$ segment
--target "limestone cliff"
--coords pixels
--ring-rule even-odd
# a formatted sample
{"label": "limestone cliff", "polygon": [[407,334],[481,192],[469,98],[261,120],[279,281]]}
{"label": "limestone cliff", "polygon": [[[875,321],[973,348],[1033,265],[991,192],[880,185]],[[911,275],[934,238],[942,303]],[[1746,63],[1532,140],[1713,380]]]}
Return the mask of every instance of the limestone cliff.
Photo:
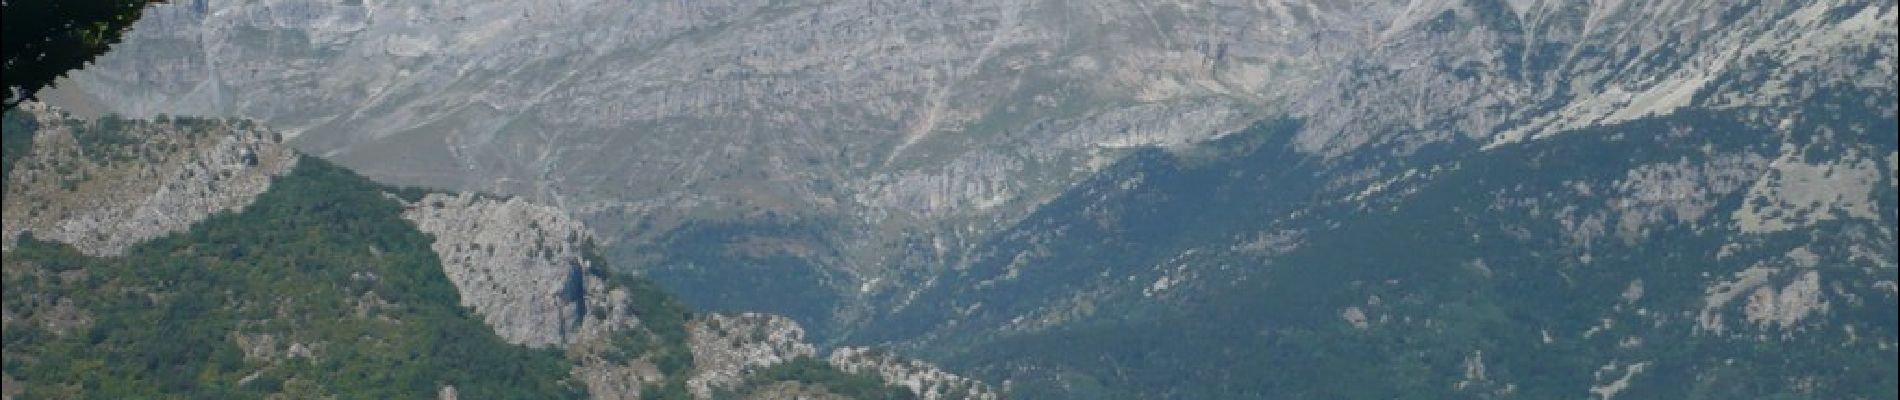
{"label": "limestone cliff", "polygon": [[[1263,118],[1284,114],[1309,122],[1295,135],[1297,148],[1341,165],[1328,173],[1337,189],[1358,193],[1403,177],[1407,156],[1428,148],[1472,151],[1699,106],[1786,105],[1826,91],[1816,84],[1881,87],[1894,75],[1895,18],[1892,2],[1823,1],[1314,0],[1077,2],[1052,0],[928,2],[706,1],[700,2],[498,1],[338,2],[299,0],[208,0],[156,6],[119,47],[64,87],[104,109],[138,116],[169,112],[253,117],[294,132],[300,146],[385,180],[527,196],[595,222],[612,249],[654,245],[682,226],[703,219],[792,219],[821,226],[822,252],[787,246],[752,253],[837,254],[806,258],[829,277],[807,290],[842,299],[832,312],[798,316],[818,333],[857,329],[924,290],[995,234],[1136,147],[1201,144]],[[770,299],[696,293],[682,295],[735,310],[781,307]],[[641,264],[663,281],[697,273]]]}
{"label": "limestone cliff", "polygon": [[74,118],[52,107],[31,103],[22,105],[19,111],[37,127],[31,150],[9,172],[5,188],[4,244],[9,250],[20,235],[30,232],[35,238],[66,243],[89,255],[116,255],[139,242],[183,230],[215,213],[239,211],[268,189],[272,178],[287,173],[299,157],[285,144],[281,134],[248,121],[180,118],[140,121],[111,118],[90,122]]}
{"label": "limestone cliff", "polygon": [[[671,378],[645,357],[613,361],[603,353],[639,351],[621,346],[613,338],[634,329],[644,329],[631,303],[631,289],[605,278],[610,272],[591,253],[591,233],[582,224],[558,209],[518,199],[467,194],[430,194],[407,204],[404,217],[435,238],[432,245],[463,303],[506,340],[522,345],[563,347],[576,362],[575,372],[595,399],[636,399],[648,385]],[[683,378],[690,393],[697,398],[712,398],[718,390],[737,390],[761,370],[802,357],[816,357],[816,346],[806,341],[804,328],[789,318],[769,314],[745,313],[737,314],[708,314],[686,322],[686,345],[692,356],[692,367]],[[872,374],[930,399],[992,399],[996,396],[979,383],[951,375],[925,363],[871,354],[862,349],[850,349],[833,357],[833,365],[847,372]],[[752,393],[810,393],[823,398],[824,390],[798,386],[796,382],[781,382]]]}
{"label": "limestone cliff", "polygon": [[587,254],[590,235],[581,224],[553,207],[532,204],[518,198],[504,200],[472,194],[430,194],[408,205],[404,216],[436,239],[432,247],[443,261],[443,269],[461,294],[461,301],[501,336],[513,343],[535,346],[564,345],[601,336],[612,330],[638,323],[630,308],[627,289],[606,285],[605,268]]}

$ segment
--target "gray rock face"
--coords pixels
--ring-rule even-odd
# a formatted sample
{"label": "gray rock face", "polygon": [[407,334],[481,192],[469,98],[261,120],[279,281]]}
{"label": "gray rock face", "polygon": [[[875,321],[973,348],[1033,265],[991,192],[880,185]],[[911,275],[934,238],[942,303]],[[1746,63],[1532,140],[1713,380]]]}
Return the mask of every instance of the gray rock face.
{"label": "gray rock face", "polygon": [[590,398],[598,400],[640,400],[642,388],[666,377],[651,363],[637,361],[625,364],[614,364],[593,356],[580,361],[571,373],[585,385]]}
{"label": "gray rock face", "polygon": [[37,239],[64,242],[91,256],[121,255],[130,245],[184,229],[216,213],[241,210],[269,187],[271,179],[292,169],[298,158],[278,133],[245,121],[181,120],[141,121],[117,120],[90,122],[74,119],[55,109],[40,104],[25,104],[20,107],[38,126],[31,152],[14,165],[5,188],[4,244],[9,250],[21,234],[29,232]]}
{"label": "gray rock face", "polygon": [[[1866,44],[1894,36],[1895,8],[1844,0],[1740,2],[1697,0],[1575,2],[1564,0],[1145,1],[1104,3],[1037,0],[827,2],[743,0],[700,2],[507,1],[327,2],[304,0],[211,0],[156,6],[115,51],[76,76],[70,88],[101,101],[101,108],[131,115],[172,114],[238,115],[261,119],[297,135],[299,146],[384,180],[529,196],[597,222],[607,237],[641,243],[692,217],[786,214],[835,222],[841,260],[825,262],[847,273],[837,289],[853,300],[909,292],[996,227],[1006,226],[1131,146],[1193,144],[1269,115],[1292,115],[1308,121],[1295,142],[1303,151],[1332,158],[1361,152],[1408,154],[1429,145],[1482,146],[1530,140],[1573,128],[1671,112],[1695,101],[1726,105],[1777,104],[1813,95],[1820,81],[1879,87],[1894,75],[1894,49]],[[1372,167],[1340,178],[1353,191],[1394,178],[1403,168]],[[1734,71],[1751,71],[1772,90],[1740,90],[1715,78]],[[910,243],[930,243],[928,251],[910,251]]]}
{"label": "gray rock face", "polygon": [[418,229],[436,238],[432,248],[443,262],[443,270],[460,293],[462,305],[469,307],[500,336],[511,343],[533,346],[565,345],[598,337],[614,330],[637,323],[630,307],[626,288],[610,287],[604,278],[606,271],[583,253],[590,234],[581,224],[557,209],[516,199],[502,200],[470,194],[431,194],[409,205],[403,216],[417,225]]}
{"label": "gray rock face", "polygon": [[805,330],[789,318],[767,314],[745,313],[736,315],[712,314],[688,324],[689,342],[695,366],[687,382],[689,391],[697,398],[711,398],[714,389],[729,388],[741,383],[750,373],[798,358],[814,356],[817,350],[804,340]]}
{"label": "gray rock face", "polygon": [[926,362],[903,359],[862,347],[846,347],[833,350],[827,359],[830,364],[846,372],[871,374],[880,377],[891,384],[908,388],[924,400],[967,399],[993,400],[1000,397],[989,386],[979,381],[952,374]]}
{"label": "gray rock face", "polygon": [[[1175,2],[1088,5],[1049,1],[908,2],[733,1],[674,3],[457,1],[378,3],[240,0],[159,6],[140,22],[127,43],[75,79],[79,88],[105,100],[108,109],[139,116],[158,112],[255,116],[297,133],[308,150],[341,159],[373,176],[612,204],[660,198],[677,185],[729,181],[764,183],[789,175],[859,183],[871,206],[907,213],[927,212],[902,192],[931,191],[948,204],[975,205],[1019,190],[969,193],[925,184],[946,162],[1002,155],[1021,163],[1087,147],[1187,142],[1248,122],[1248,114],[1301,89],[1339,48],[1355,47],[1380,19],[1351,15],[1340,5]],[[851,199],[853,194],[799,184],[777,184],[762,194],[800,202]],[[391,145],[421,156],[410,162],[387,159]],[[685,193],[722,199],[762,193]],[[1351,5],[1392,11],[1385,2],[1357,1]],[[647,171],[631,177],[603,172],[628,170]],[[634,156],[606,149],[641,148]]]}
{"label": "gray rock face", "polygon": [[[758,371],[802,357],[817,357],[816,348],[804,340],[805,330],[795,322],[782,316],[753,313],[737,314],[712,314],[688,324],[689,346],[694,356],[695,368],[688,380],[688,388],[696,398],[711,398],[715,390],[736,388]],[[987,384],[947,372],[927,362],[902,358],[880,351],[863,347],[847,347],[834,350],[822,361],[844,372],[876,376],[890,385],[909,389],[921,399],[930,400],[966,399],[975,400],[993,400],[999,397]],[[781,383],[754,390],[753,397],[788,391]]]}
{"label": "gray rock face", "polygon": [[[1497,1],[1414,1],[1372,45],[1345,63],[1355,71],[1343,71],[1310,93],[1296,113],[1310,122],[1297,141],[1303,150],[1331,156],[1343,155],[1370,145],[1408,151],[1435,142],[1470,140],[1494,146],[1599,124],[1611,124],[1649,115],[1665,115],[1700,101],[1728,106],[1785,104],[1813,96],[1818,81],[1868,88],[1886,87],[1894,73],[1895,49],[1877,44],[1896,35],[1894,6],[1844,0],[1737,2],[1688,0],[1577,2],[1573,1],[1501,0]],[[1745,90],[1717,81],[1717,77],[1744,70],[1776,90]]]}
{"label": "gray rock face", "polygon": [[657,231],[682,216],[751,214],[761,210],[839,221],[841,242],[864,243],[839,249],[852,266],[839,290],[855,290],[872,280],[903,284],[894,270],[921,267],[887,260],[905,236],[929,236],[955,251],[974,231],[1009,222],[1130,146],[1187,144],[1227,132],[1270,113],[1323,79],[1336,61],[1369,44],[1403,5],[1387,1],[1312,2],[1160,1],[1125,2],[1003,1],[918,2],[716,1],[709,2],[499,1],[340,2],[297,0],[209,0],[155,6],[114,52],[76,76],[67,90],[87,92],[104,109],[137,116],[159,113],[251,116],[296,134],[299,147],[385,181],[522,195],[578,213],[616,240],[654,233],[630,229],[640,219],[658,220]]}

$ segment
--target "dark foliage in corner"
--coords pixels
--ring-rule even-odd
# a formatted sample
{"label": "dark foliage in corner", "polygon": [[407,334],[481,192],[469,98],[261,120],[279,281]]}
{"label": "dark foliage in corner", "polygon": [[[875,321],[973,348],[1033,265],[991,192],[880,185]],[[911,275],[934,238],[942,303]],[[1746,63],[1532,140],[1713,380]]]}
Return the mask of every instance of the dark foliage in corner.
{"label": "dark foliage in corner", "polygon": [[69,71],[80,68],[106,52],[139,17],[147,4],[157,2],[152,0],[10,0],[0,4],[0,19],[4,20],[0,38],[4,43],[4,61],[5,109],[12,109],[22,101],[29,99]]}

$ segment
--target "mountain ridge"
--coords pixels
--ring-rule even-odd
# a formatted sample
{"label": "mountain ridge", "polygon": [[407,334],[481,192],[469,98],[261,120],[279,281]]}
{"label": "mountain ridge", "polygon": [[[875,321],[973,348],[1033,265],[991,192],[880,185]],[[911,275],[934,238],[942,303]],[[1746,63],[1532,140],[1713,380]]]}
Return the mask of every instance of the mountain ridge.
{"label": "mountain ridge", "polygon": [[[599,233],[603,254],[709,310],[775,312],[802,323],[819,347],[886,345],[1029,397],[1685,397],[1892,397],[1891,363],[1893,280],[1894,150],[1896,6],[1893,1],[1649,1],[1423,0],[1334,2],[1155,1],[1081,5],[1054,1],[820,3],[779,1],[674,4],[453,2],[351,5],[295,1],[231,1],[156,9],[119,51],[73,79],[70,89],[110,110],[248,115],[297,131],[294,144],[385,180],[516,195],[572,213]],[[1348,377],[1384,384],[1324,385]],[[1730,364],[1698,353],[1733,355]]]}
{"label": "mountain ridge", "polygon": [[[7,114],[7,137],[26,137],[34,149],[7,165],[9,245],[5,251],[6,398],[132,396],[267,398],[309,396],[572,398],[712,398],[714,389],[746,395],[773,381],[801,383],[814,396],[845,389],[896,397],[979,398],[989,392],[979,383],[943,373],[923,381],[971,388],[953,397],[911,386],[887,386],[879,376],[837,370],[906,361],[896,359],[796,365],[790,372],[837,371],[832,375],[765,375],[794,360],[738,351],[742,347],[816,355],[795,321],[772,315],[695,315],[646,279],[608,271],[584,226],[557,210],[514,199],[383,186],[320,159],[307,159],[274,140],[276,133],[245,121],[186,118],[82,121],[48,107],[29,104]],[[126,203],[76,201],[104,195],[162,204],[205,204],[167,198],[212,198],[209,209],[166,220],[146,235],[106,243],[60,233],[100,211],[124,210]],[[211,177],[148,181],[126,177]],[[712,361],[734,357],[746,365],[722,365]]]}
{"label": "mountain ridge", "polygon": [[[1019,222],[1066,190],[1140,147],[1187,148],[1280,116],[1302,119],[1297,148],[1346,166],[1330,185],[1368,188],[1415,168],[1399,162],[1423,148],[1487,148],[1700,104],[1736,106],[1790,104],[1814,95],[1819,81],[1883,88],[1894,68],[1893,41],[1896,7],[1884,1],[1707,1],[1605,2],[1448,0],[1329,2],[1154,2],[1080,5],[1042,1],[941,4],[761,2],[629,5],[603,2],[362,4],[238,1],[156,7],[117,50],[63,89],[106,100],[102,108],[132,115],[158,113],[250,116],[298,133],[295,144],[388,181],[518,195],[563,208],[598,227],[609,255],[672,286],[719,288],[686,294],[697,306],[780,312],[801,320],[828,339],[849,333],[954,269],[988,236]],[[699,294],[734,292],[754,268],[792,269],[817,278],[781,289],[822,309],[809,311],[772,298]],[[695,257],[654,256],[693,246],[709,225],[790,227],[789,233],[754,233],[705,239],[751,249],[712,265]],[[523,32],[575,30],[580,42]]]}

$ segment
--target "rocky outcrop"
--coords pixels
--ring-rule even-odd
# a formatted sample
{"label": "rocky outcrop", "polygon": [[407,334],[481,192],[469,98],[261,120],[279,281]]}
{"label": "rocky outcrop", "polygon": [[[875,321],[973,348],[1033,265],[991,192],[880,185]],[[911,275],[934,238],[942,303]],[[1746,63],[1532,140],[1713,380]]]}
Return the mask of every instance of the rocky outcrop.
{"label": "rocky outcrop", "polygon": [[586,364],[577,367],[571,372],[583,382],[591,399],[602,400],[639,400],[642,388],[664,377],[649,364],[620,365],[600,363],[598,364]]}
{"label": "rocky outcrop", "polygon": [[1649,230],[1672,224],[1711,225],[1709,214],[1721,200],[1745,191],[1751,182],[1768,168],[1769,160],[1754,153],[1739,152],[1730,154],[1715,154],[1700,162],[1678,161],[1638,166],[1625,172],[1625,177],[1609,182],[1570,181],[1568,193],[1542,194],[1540,198],[1500,199],[1499,207],[1525,207],[1534,214],[1547,214],[1561,226],[1568,245],[1587,250],[1603,246],[1603,241],[1613,239],[1619,243],[1637,243]]}
{"label": "rocky outcrop", "polygon": [[848,400],[851,398],[826,391],[824,388],[793,381],[782,381],[768,384],[754,390],[742,397],[746,400]]}
{"label": "rocky outcrop", "polygon": [[118,255],[140,242],[183,230],[214,214],[240,210],[269,188],[272,178],[290,171],[299,157],[285,144],[281,134],[248,121],[164,118],[152,122],[111,118],[84,122],[51,107],[30,103],[19,107],[37,126],[30,153],[18,161],[6,179],[3,222],[4,244],[9,250],[20,235],[30,232],[36,239],[68,243],[87,255]]}
{"label": "rocky outcrop", "polygon": [[1630,364],[1619,368],[1617,363],[1613,362],[1600,368],[1594,375],[1593,379],[1602,383],[1592,385],[1588,390],[1595,400],[1613,400],[1616,396],[1629,388],[1631,384],[1631,380],[1644,372],[1644,371],[1652,362],[1644,361]]}
{"label": "rocky outcrop", "polygon": [[993,400],[1000,397],[985,383],[947,372],[936,366],[922,361],[902,359],[873,349],[858,347],[846,347],[833,350],[828,358],[828,362],[843,371],[854,373],[867,373],[880,377],[890,384],[907,388],[924,400],[972,399]]}
{"label": "rocky outcrop", "polygon": [[630,400],[641,398],[642,389],[669,378],[653,364],[643,348],[620,348],[619,336],[644,334],[629,289],[607,278],[611,273],[592,248],[592,234],[584,225],[561,210],[515,198],[500,198],[470,193],[452,194],[436,193],[406,204],[405,217],[436,240],[431,246],[441,260],[444,273],[459,292],[462,306],[467,307],[504,340],[520,345],[563,348],[573,365],[570,371],[593,399]]}
{"label": "rocky outcrop", "polygon": [[532,346],[561,346],[594,338],[638,322],[629,303],[629,289],[606,284],[607,270],[587,253],[591,237],[583,225],[557,209],[517,199],[501,199],[466,193],[453,195],[432,193],[408,205],[403,217],[415,223],[419,230],[436,237],[432,247],[441,259],[444,272],[460,293],[461,301],[507,342]]}
{"label": "rocky outcrop", "polygon": [[737,315],[713,314],[688,324],[689,342],[695,366],[687,382],[688,388],[696,398],[711,398],[715,389],[730,388],[743,382],[750,373],[801,357],[810,357],[816,354],[815,347],[804,341],[805,332],[796,322],[784,317],[765,314],[746,313]]}
{"label": "rocky outcrop", "polygon": [[[742,314],[711,314],[688,324],[689,344],[696,365],[687,381],[688,390],[697,398],[711,398],[721,390],[735,390],[748,383],[763,385],[747,388],[747,398],[801,398],[826,399],[838,397],[819,386],[804,385],[797,381],[750,382],[758,371],[801,358],[818,356],[815,347],[804,341],[805,331],[794,321],[777,315],[746,313]],[[834,350],[822,361],[846,373],[869,375],[883,380],[886,384],[906,389],[926,400],[970,399],[977,400],[995,400],[999,395],[984,383],[952,374],[926,362],[900,358],[882,351],[861,347],[847,347]]]}
{"label": "rocky outcrop", "polygon": [[[1703,307],[1697,315],[1695,329],[1698,333],[1722,335],[1751,328],[1753,332],[1770,332],[1784,334],[1798,330],[1807,318],[1827,312],[1829,307],[1828,296],[1822,290],[1821,274],[1811,265],[1805,265],[1795,262],[1785,267],[1766,263],[1752,266],[1734,275],[1733,279],[1719,281],[1706,288]],[[1737,313],[1749,324],[1735,327],[1729,322]],[[1781,338],[1786,335],[1770,335]]]}
{"label": "rocky outcrop", "polygon": [[[604,352],[637,353],[642,349],[615,349],[611,334],[624,329],[638,329],[639,323],[630,303],[630,289],[607,280],[607,267],[590,255],[591,233],[580,223],[554,207],[539,205],[517,198],[506,199],[468,194],[430,194],[407,204],[404,216],[437,240],[431,245],[442,261],[444,272],[460,293],[463,304],[508,342],[533,346],[563,346],[575,363],[573,371],[595,399],[636,399],[648,385],[670,378],[640,354],[629,360],[609,361]],[[816,348],[805,340],[805,331],[793,320],[777,315],[748,313],[740,314],[708,314],[687,323],[687,347],[693,357],[693,367],[684,379],[689,392],[698,398],[711,398],[717,390],[736,389],[756,372],[797,358],[816,356]],[[851,361],[849,372],[871,372],[930,398],[995,398],[982,384],[953,376],[920,362],[904,361],[855,349],[839,360]],[[762,390],[828,398],[822,389],[777,385]],[[961,393],[984,393],[991,397],[967,397]]]}
{"label": "rocky outcrop", "polygon": [[1791,282],[1778,290],[1772,287],[1760,287],[1750,294],[1744,311],[1748,321],[1763,328],[1778,328],[1791,329],[1808,316],[1825,312],[1828,304],[1822,297],[1819,275],[1816,271],[1809,270],[1802,273]]}
{"label": "rocky outcrop", "polygon": [[1734,211],[1733,218],[1741,231],[1749,233],[1771,233],[1812,226],[1828,220],[1847,219],[1879,220],[1876,194],[1883,179],[1878,159],[1851,152],[1835,159],[1806,162],[1801,152],[1790,148],[1784,150],[1782,156],[1773,162],[1768,172],[1750,186],[1744,206]]}

